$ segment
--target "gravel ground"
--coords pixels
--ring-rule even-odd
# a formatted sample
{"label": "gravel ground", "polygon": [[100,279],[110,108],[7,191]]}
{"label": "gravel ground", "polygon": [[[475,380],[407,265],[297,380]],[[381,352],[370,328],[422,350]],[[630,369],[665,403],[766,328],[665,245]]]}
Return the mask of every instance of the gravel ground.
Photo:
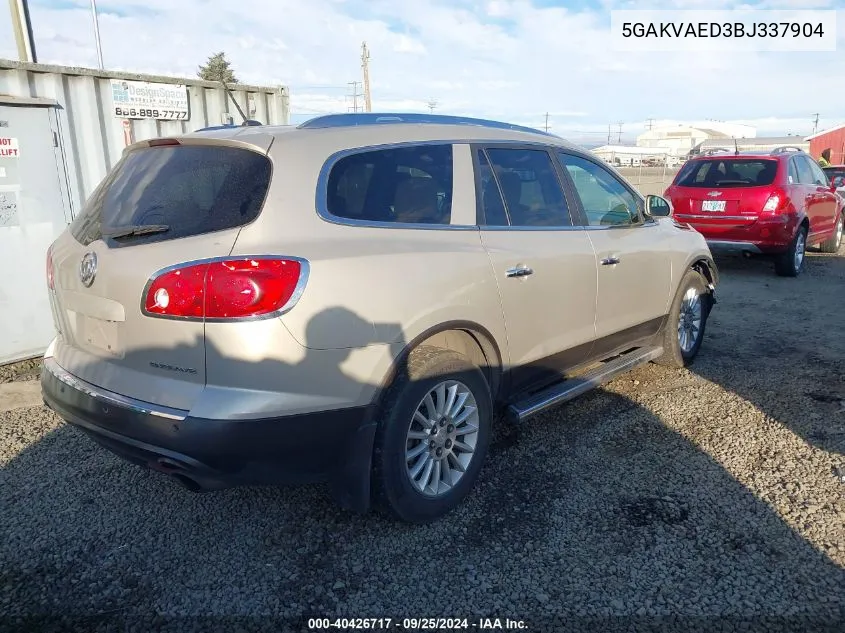
{"label": "gravel ground", "polygon": [[769,263],[720,260],[723,280],[700,357],[689,371],[647,366],[527,424],[518,434],[499,434],[478,487],[465,507],[433,526],[413,527],[336,510],[323,487],[244,489],[197,495],[182,490],[169,480],[120,461],[39,406],[0,412],[0,623],[0,627],[39,630],[61,623],[55,615],[100,617],[83,623],[68,619],[65,626],[93,630],[247,630],[271,623],[275,630],[300,630],[300,616],[376,617],[475,616],[522,619],[531,631],[577,630],[842,631],[845,627],[845,343],[841,327],[845,306],[845,258],[813,255],[798,280],[776,278]]}

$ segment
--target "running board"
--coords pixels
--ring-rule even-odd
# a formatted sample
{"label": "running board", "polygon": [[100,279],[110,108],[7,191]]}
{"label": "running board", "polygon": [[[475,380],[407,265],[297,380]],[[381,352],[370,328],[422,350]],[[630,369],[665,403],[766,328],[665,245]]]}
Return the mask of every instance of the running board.
{"label": "running board", "polygon": [[556,384],[521,401],[511,404],[507,410],[507,418],[514,423],[520,423],[533,416],[577,397],[612,380],[619,375],[658,358],[663,354],[663,347],[649,347],[635,350],[603,363],[597,367],[581,375]]}

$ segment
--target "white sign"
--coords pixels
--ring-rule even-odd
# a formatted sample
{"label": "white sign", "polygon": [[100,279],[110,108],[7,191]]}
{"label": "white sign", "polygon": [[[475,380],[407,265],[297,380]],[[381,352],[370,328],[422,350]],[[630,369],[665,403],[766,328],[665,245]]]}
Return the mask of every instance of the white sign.
{"label": "white sign", "polygon": [[19,147],[17,138],[0,137],[0,158],[15,158],[19,157]]}
{"label": "white sign", "polygon": [[188,93],[186,85],[151,83],[113,79],[111,82],[114,116],[118,118],[173,120],[185,120],[189,118]]}

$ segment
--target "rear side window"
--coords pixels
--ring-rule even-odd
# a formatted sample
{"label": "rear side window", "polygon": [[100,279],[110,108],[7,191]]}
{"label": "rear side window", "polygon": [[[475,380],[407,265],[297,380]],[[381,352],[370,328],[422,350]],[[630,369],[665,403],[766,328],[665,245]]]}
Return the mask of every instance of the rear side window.
{"label": "rear side window", "polygon": [[401,147],[359,152],[340,159],[331,169],[328,180],[327,211],[333,216],[356,221],[419,224],[450,224],[453,192],[453,154],[451,145],[425,145]]}
{"label": "rear side window", "polygon": [[[180,238],[239,227],[253,221],[260,213],[270,182],[272,168],[270,160],[263,154],[242,148],[204,145],[170,145],[134,150],[123,157],[89,198],[82,211],[69,227],[76,240],[86,245],[111,234],[123,236],[111,239],[111,245],[129,245]],[[125,234],[133,227],[140,228],[133,236]],[[151,232],[144,232],[142,227],[153,228]]]}
{"label": "rear side window", "polygon": [[[491,216],[490,225],[501,225],[501,217],[496,199],[496,184],[503,199],[510,226],[519,227],[559,227],[572,225],[562,188],[553,162],[548,152],[544,150],[490,148],[486,151],[489,163],[482,162],[482,198],[486,215]],[[486,163],[492,174],[485,184],[484,169]]]}
{"label": "rear side window", "polygon": [[682,187],[706,187],[715,188],[761,186],[771,185],[774,181],[777,173],[778,160],[760,159],[724,158],[709,159],[690,161],[679,174],[676,184]]}

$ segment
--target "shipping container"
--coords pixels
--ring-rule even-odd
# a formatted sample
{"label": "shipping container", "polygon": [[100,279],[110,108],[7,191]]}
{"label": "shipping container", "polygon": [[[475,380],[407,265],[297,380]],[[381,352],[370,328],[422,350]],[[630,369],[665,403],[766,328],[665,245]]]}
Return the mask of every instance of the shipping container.
{"label": "shipping container", "polygon": [[0,279],[0,364],[41,355],[55,335],[45,276],[46,249],[79,212],[83,204],[130,143],[154,137],[190,132],[206,127],[230,123],[241,124],[244,117],[266,124],[289,125],[289,94],[286,87],[263,87],[234,84],[227,91],[221,84],[199,80],[64,67],[0,60],[0,267],[5,273]]}
{"label": "shipping container", "polygon": [[845,125],[821,132],[807,138],[810,144],[810,153],[817,161],[825,149],[831,149],[831,154],[830,161],[832,165],[840,165],[845,164]]}

